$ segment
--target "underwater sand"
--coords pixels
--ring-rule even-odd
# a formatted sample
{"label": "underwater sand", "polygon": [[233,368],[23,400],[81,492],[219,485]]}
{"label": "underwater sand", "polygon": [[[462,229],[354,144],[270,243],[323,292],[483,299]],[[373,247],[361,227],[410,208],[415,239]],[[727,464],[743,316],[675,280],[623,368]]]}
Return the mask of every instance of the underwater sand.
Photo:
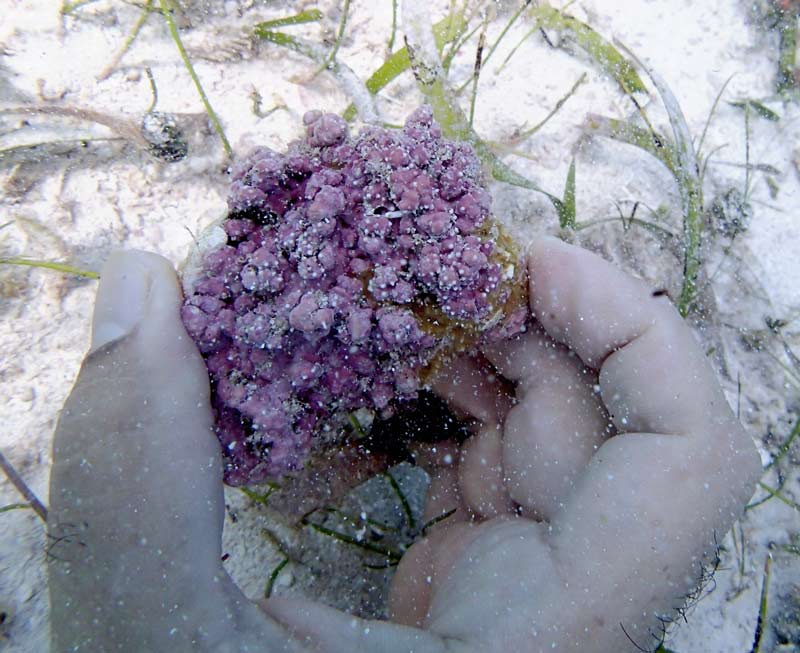
{"label": "underwater sand", "polygon": [[[225,213],[225,154],[162,20],[154,13],[110,77],[97,81],[139,16],[136,5],[110,0],[95,1],[63,17],[55,0],[6,0],[0,25],[0,108],[48,104],[98,112],[111,127],[54,116],[0,116],[0,147],[49,142],[36,155],[0,153],[0,243],[0,255],[64,261],[97,272],[109,251],[120,247],[153,250],[180,264],[192,245],[192,236]],[[746,187],[745,112],[728,101],[759,99],[781,117],[777,122],[750,113],[749,140],[751,223],[737,237],[707,239],[704,290],[714,307],[698,326],[729,398],[768,462],[794,426],[800,406],[800,370],[786,351],[797,350],[800,309],[800,109],[797,102],[772,101],[778,57],[778,35],[766,30],[751,2],[732,0],[580,0],[568,10],[609,39],[618,39],[661,75],[678,99],[692,135],[699,138],[718,93],[731,78],[707,132],[703,152],[713,152],[703,186],[707,206],[717,194]],[[483,139],[507,144],[516,132],[539,122],[585,71],[587,79],[546,126],[503,159],[553,193],[561,196],[571,159],[577,158],[577,216],[581,223],[630,214],[638,201],[637,217],[663,206],[663,224],[680,233],[678,190],[670,174],[642,151],[601,138],[585,139],[581,128],[589,113],[633,119],[633,106],[589,59],[552,48],[539,36],[529,38],[499,73],[498,66],[531,26],[522,20],[510,32],[480,77],[474,124]],[[327,17],[319,23],[285,29],[318,43],[336,34],[340,2],[186,1],[179,21],[185,45],[236,153],[260,143],[280,150],[299,133],[302,113],[313,108],[341,112],[350,100],[336,79],[291,52],[245,38],[247,26],[317,6]],[[46,503],[51,439],[55,421],[86,350],[95,282],[44,270],[5,266],[0,269],[0,395],[4,400],[0,448],[34,492]],[[721,562],[713,582],[667,635],[666,646],[677,653],[722,653],[752,649],[766,557],[772,554],[772,579],[762,651],[780,651],[777,636],[800,629],[800,557],[785,550],[800,537],[800,476],[796,446],[781,462],[782,479],[772,469],[763,480],[796,506],[774,498],[752,509],[721,542]],[[367,553],[305,529],[291,531],[278,515],[229,488],[224,543],[226,567],[249,597],[261,597],[268,578],[284,558],[276,540],[296,559],[275,577],[275,593],[315,596],[365,614],[381,614],[381,591],[391,572],[366,572]],[[44,571],[46,540],[42,523],[30,509],[0,512],[0,609],[8,615],[0,627],[0,651],[47,651],[48,602]],[[681,261],[646,231],[611,221],[573,233],[561,232],[551,204],[542,195],[494,184],[495,212],[522,242],[544,233],[561,235],[599,251],[660,287],[679,288]],[[354,0],[339,58],[364,80],[384,60],[391,24],[391,1]],[[131,141],[100,140],[136,132],[153,99],[145,69],[150,67],[158,90],[157,111],[174,114],[188,136],[189,156],[174,164],[156,160]],[[397,125],[422,100],[408,73],[380,93],[377,105],[384,120]],[[344,500],[347,511],[397,516],[396,495],[379,478]],[[395,474],[417,511],[424,491],[425,475],[403,466]],[[461,50],[450,73],[457,84],[471,76],[477,36]],[[517,5],[494,3],[486,41],[492,43]],[[660,132],[670,128],[654,89],[644,107]],[[12,486],[0,477],[0,507],[22,501]],[[260,92],[262,111],[281,106],[265,119],[253,113],[252,90]],[[445,13],[447,1],[430,2],[436,20]],[[787,321],[780,329],[769,330],[767,319]]]}

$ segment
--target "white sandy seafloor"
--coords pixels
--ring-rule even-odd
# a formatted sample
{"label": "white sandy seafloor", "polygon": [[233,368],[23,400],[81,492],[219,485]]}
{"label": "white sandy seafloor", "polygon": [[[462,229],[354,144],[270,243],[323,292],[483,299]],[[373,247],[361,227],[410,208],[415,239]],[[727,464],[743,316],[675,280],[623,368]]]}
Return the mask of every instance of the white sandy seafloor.
{"label": "white sandy seafloor", "polygon": [[[103,81],[97,80],[137,19],[140,5],[119,0],[97,0],[62,18],[57,0],[4,0],[0,28],[0,109],[25,105],[79,108],[110,116],[112,128],[51,115],[28,116],[0,114],[0,150],[14,145],[74,140],[44,147],[37,157],[0,153],[0,240],[0,255],[57,260],[97,271],[108,252],[117,247],[152,249],[180,264],[192,245],[192,235],[225,213],[226,159],[162,20],[154,14],[114,72]],[[735,239],[708,238],[703,284],[713,309],[697,324],[730,400],[761,450],[765,466],[791,431],[800,409],[797,360],[800,307],[800,113],[797,102],[773,101],[778,39],[760,23],[752,2],[733,0],[577,0],[568,9],[609,39],[618,39],[661,75],[678,99],[692,134],[699,139],[717,93],[731,79],[707,132],[703,152],[713,152],[705,180],[706,205],[720,192],[745,188],[745,113],[727,101],[760,99],[781,116],[778,122],[750,116],[749,161],[760,166],[749,175],[752,221]],[[543,130],[514,148],[526,156],[506,155],[505,161],[560,196],[573,155],[577,161],[577,216],[581,223],[630,213],[639,201],[638,215],[680,232],[678,192],[669,172],[641,151],[603,139],[583,140],[581,128],[589,112],[619,118],[634,117],[632,105],[588,59],[551,48],[538,34],[528,39],[500,73],[498,66],[531,25],[522,19],[482,71],[475,113],[475,128],[487,140],[507,145],[518,130],[539,122],[585,71],[588,79]],[[254,45],[245,31],[256,22],[318,6],[327,16],[321,23],[285,29],[318,43],[335,35],[341,3],[185,0],[179,23],[191,58],[237,154],[258,143],[280,149],[299,134],[303,111],[313,108],[342,111],[350,99],[335,78],[296,55],[271,44]],[[95,283],[44,270],[0,267],[0,394],[4,403],[0,448],[40,499],[46,500],[52,430],[86,347]],[[667,635],[666,646],[679,653],[750,652],[756,627],[766,557],[772,555],[770,592],[762,651],[796,651],[800,637],[800,511],[775,497],[752,509],[721,542],[721,562],[712,582]],[[276,577],[275,592],[315,595],[366,614],[381,614],[382,588],[390,572],[366,571],[361,551],[305,532],[289,532],[268,510],[230,490],[224,546],[228,569],[250,597],[260,597],[270,574],[286,555],[293,560]],[[46,652],[48,612],[44,567],[46,540],[41,522],[30,509],[0,513],[0,650]],[[577,239],[674,294],[682,270],[678,259],[647,232],[612,221],[582,230]],[[391,1],[354,0],[339,58],[364,80],[384,59],[391,25]],[[73,139],[118,137],[135,131],[152,100],[146,68],[150,67],[158,89],[157,111],[175,114],[189,137],[189,157],[173,164],[157,160],[130,141],[93,141],[83,147]],[[495,212],[521,240],[559,231],[553,207],[540,195],[496,185]],[[421,99],[407,74],[381,93],[376,105],[385,121],[398,124]],[[797,446],[763,480],[789,501],[800,502]],[[399,510],[379,478],[345,503],[347,511],[394,514]],[[487,42],[492,43],[518,4],[484,3],[497,15],[489,21]],[[395,474],[418,508],[424,481],[413,469],[401,468]],[[456,59],[451,75],[460,82],[471,74],[476,42],[474,38]],[[670,130],[654,90],[644,106],[662,133]],[[11,485],[0,478],[0,506],[22,501]],[[262,111],[280,107],[266,119],[253,113],[252,90],[262,95]],[[435,21],[444,14],[448,1],[430,2]],[[658,219],[646,207],[664,209]]]}

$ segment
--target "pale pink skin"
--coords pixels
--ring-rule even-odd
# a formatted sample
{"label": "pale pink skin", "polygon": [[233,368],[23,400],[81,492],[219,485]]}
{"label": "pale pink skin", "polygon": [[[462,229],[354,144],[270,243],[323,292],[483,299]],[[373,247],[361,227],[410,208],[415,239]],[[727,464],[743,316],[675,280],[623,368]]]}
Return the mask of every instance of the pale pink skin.
{"label": "pale pink skin", "polygon": [[[740,514],[761,471],[755,447],[733,415],[700,347],[669,301],[588,252],[545,239],[534,246],[529,263],[534,328],[510,342],[485,351],[486,360],[462,359],[439,381],[436,388],[456,406],[479,419],[479,429],[460,451],[451,444],[427,455],[435,476],[427,510],[432,517],[454,507],[458,512],[410,550],[400,563],[390,602],[396,622],[366,622],[315,603],[273,599],[258,607],[243,596],[221,567],[222,464],[214,432],[206,369],[178,316],[181,299],[177,281],[166,260],[143,253],[114,254],[103,271],[95,311],[92,346],[55,432],[49,511],[52,650],[191,651],[323,651],[329,653],[475,653],[486,651],[613,653],[637,650],[619,625],[642,647],[654,647],[660,616],[669,616],[697,577],[699,564]],[[516,400],[505,394],[497,374],[516,384]]]}

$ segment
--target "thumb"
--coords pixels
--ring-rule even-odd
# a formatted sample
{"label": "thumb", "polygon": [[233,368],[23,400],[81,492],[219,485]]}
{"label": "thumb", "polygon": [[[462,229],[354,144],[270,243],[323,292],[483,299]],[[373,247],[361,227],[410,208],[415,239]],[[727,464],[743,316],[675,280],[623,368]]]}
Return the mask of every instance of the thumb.
{"label": "thumb", "polygon": [[156,638],[169,633],[172,651],[187,637],[203,640],[214,622],[200,604],[211,589],[232,586],[220,566],[220,538],[223,516],[222,471],[219,446],[213,434],[208,381],[203,361],[185,331],[178,315],[182,296],[170,263],[158,256],[141,252],[113,253],[103,270],[95,308],[91,348],[59,419],[54,439],[49,518],[49,572],[54,650],[109,650],[114,649],[165,650]]}

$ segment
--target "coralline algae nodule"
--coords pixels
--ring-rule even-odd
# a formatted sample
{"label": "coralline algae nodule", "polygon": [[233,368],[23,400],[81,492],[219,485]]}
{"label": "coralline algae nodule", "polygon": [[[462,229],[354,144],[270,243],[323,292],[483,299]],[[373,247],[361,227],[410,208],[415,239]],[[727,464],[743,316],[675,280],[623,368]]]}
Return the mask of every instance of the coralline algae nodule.
{"label": "coralline algae nodule", "polygon": [[228,216],[222,224],[228,242],[204,253],[200,270],[192,281],[182,312],[183,322],[205,358],[211,379],[217,431],[224,453],[226,483],[237,485],[278,477],[302,467],[316,441],[340,426],[348,412],[364,408],[386,417],[398,403],[417,396],[421,374],[437,357],[473,346],[481,340],[502,338],[524,329],[525,315],[516,250],[490,216],[490,196],[483,187],[480,163],[469,145],[444,139],[429,107],[421,107],[411,115],[401,131],[370,127],[351,139],[345,121],[335,115],[310,112],[305,115],[306,138],[292,143],[284,154],[260,147],[238,163],[233,172]]}

